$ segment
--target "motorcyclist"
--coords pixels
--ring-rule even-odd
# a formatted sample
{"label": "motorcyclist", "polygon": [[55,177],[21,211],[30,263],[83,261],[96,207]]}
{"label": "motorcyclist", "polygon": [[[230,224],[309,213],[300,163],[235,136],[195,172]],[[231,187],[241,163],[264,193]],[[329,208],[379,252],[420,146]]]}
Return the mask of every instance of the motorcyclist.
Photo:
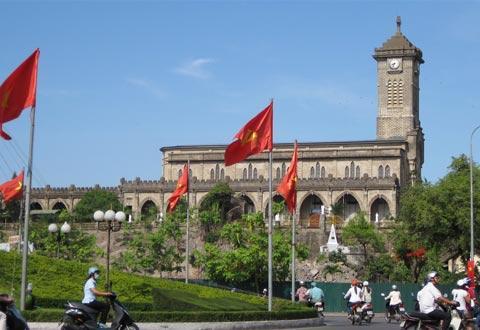
{"label": "motorcyclist", "polygon": [[452,291],[453,300],[459,303],[456,309],[461,318],[471,318],[471,299],[468,292],[468,287],[471,281],[467,278],[464,278],[457,281],[457,287],[454,289]]}
{"label": "motorcyclist", "polygon": [[417,296],[419,303],[420,312],[427,314],[431,319],[436,320],[443,320],[442,329],[447,330],[449,327],[451,319],[451,314],[439,309],[438,302],[446,304],[455,305],[455,302],[443,297],[440,291],[436,286],[440,281],[439,275],[436,271],[432,271],[427,275],[427,279],[428,283],[420,290]]}
{"label": "motorcyclist", "polygon": [[364,280],[362,290],[363,297],[363,301],[367,303],[371,303],[372,301],[372,295],[373,291],[372,290],[369,286],[369,282]]}
{"label": "motorcyclist", "polygon": [[385,300],[390,302],[389,303],[388,310],[390,315],[394,315],[396,310],[398,310],[399,307],[402,302],[401,298],[401,294],[396,285],[394,283],[392,286],[392,290],[385,298]]}
{"label": "motorcyclist", "polygon": [[87,274],[87,279],[84,286],[84,297],[82,301],[82,304],[94,309],[101,313],[100,322],[105,326],[110,306],[109,304],[101,302],[97,300],[97,296],[104,296],[106,297],[114,295],[110,292],[101,291],[96,288],[98,280],[100,276],[100,270],[96,267],[89,267]]}
{"label": "motorcyclist", "polygon": [[300,281],[300,286],[297,290],[295,295],[299,302],[301,303],[305,303],[305,305],[308,301],[307,300],[307,293],[308,291],[305,285],[304,281]]}
{"label": "motorcyclist", "polygon": [[323,302],[324,298],[324,294],[323,290],[318,287],[317,288],[316,282],[312,282],[311,284],[311,288],[307,290],[306,294],[311,305],[315,305],[315,303],[319,302]]}
{"label": "motorcyclist", "polygon": [[348,299],[347,308],[348,306],[349,316],[350,316],[352,312],[352,307],[353,305],[361,303],[363,300],[363,295],[361,290],[358,286],[359,282],[357,279],[353,279],[351,283],[351,287],[350,288],[347,292],[344,297],[344,299]]}
{"label": "motorcyclist", "polygon": [[7,330],[7,317],[6,313],[8,305],[9,305],[14,302],[13,301],[13,297],[12,299],[8,294],[2,294],[4,293],[0,294],[0,330]]}

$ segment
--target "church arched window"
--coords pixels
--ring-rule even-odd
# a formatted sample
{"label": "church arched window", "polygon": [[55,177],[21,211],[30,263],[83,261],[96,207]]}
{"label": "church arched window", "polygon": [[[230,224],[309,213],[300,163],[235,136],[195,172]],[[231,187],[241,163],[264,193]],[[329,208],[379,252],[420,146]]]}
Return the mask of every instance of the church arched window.
{"label": "church arched window", "polygon": [[178,177],[179,179],[182,175],[182,170],[181,168],[178,172]]}
{"label": "church arched window", "polygon": [[219,178],[220,173],[218,172],[220,172],[219,169],[219,164],[217,164],[215,170],[215,180],[218,180]]}
{"label": "church arched window", "polygon": [[385,168],[385,177],[390,177],[390,169],[389,165],[386,165]]}
{"label": "church arched window", "polygon": [[310,178],[314,178],[314,167],[312,166],[310,170]]}
{"label": "church arched window", "polygon": [[243,169],[243,180],[247,180],[247,169],[245,169],[247,168]]}
{"label": "church arched window", "polygon": [[356,166],[355,174],[355,178],[358,178],[356,179],[360,178],[360,167],[358,166]]}
{"label": "church arched window", "polygon": [[282,163],[282,177],[285,175],[286,171],[286,167],[285,163]]}
{"label": "church arched window", "polygon": [[355,171],[355,167],[354,162],[351,162],[350,167],[350,177],[353,178],[354,178]]}
{"label": "church arched window", "polygon": [[315,172],[315,178],[319,178],[320,176],[320,166],[319,162],[316,163]]}
{"label": "church arched window", "polygon": [[345,178],[348,178],[349,176],[349,168],[347,165],[345,168]]}
{"label": "church arched window", "polygon": [[281,175],[281,172],[280,167],[277,167],[276,172],[276,179],[280,179]]}
{"label": "church arched window", "polygon": [[380,165],[378,169],[378,178],[383,178],[384,176],[384,169],[382,165]]}
{"label": "church arched window", "polygon": [[214,170],[215,169],[211,169],[210,172],[210,180],[214,180],[215,177]]}
{"label": "church arched window", "polygon": [[248,167],[248,180],[251,180],[252,178],[252,174],[253,168],[252,164],[249,164]]}
{"label": "church arched window", "polygon": [[223,180],[224,180],[225,172],[224,174],[224,169],[222,168],[220,172],[220,179]]}
{"label": "church arched window", "polygon": [[254,168],[253,173],[253,179],[256,180],[257,180],[257,168]]}
{"label": "church arched window", "polygon": [[325,178],[326,174],[325,167],[322,166],[321,171],[321,178]]}

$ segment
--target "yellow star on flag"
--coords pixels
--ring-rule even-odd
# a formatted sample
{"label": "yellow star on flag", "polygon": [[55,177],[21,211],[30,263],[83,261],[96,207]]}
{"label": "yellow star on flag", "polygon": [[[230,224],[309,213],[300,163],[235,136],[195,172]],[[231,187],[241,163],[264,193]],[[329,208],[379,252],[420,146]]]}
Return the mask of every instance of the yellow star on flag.
{"label": "yellow star on flag", "polygon": [[242,138],[241,143],[242,146],[250,142],[254,142],[256,141],[258,137],[258,133],[255,131],[249,129],[244,137]]}

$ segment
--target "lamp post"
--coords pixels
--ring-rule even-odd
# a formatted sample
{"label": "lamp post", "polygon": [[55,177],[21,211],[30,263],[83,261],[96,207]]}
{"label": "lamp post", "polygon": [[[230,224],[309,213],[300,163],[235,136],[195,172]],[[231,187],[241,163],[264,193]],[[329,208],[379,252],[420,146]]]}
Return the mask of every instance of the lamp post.
{"label": "lamp post", "polygon": [[470,139],[470,260],[474,261],[474,218],[473,195],[473,136],[476,131],[480,128],[480,124],[479,126],[475,127],[471,134]]}
{"label": "lamp post", "polygon": [[62,238],[62,234],[65,235],[71,232],[71,227],[67,222],[63,222],[65,223],[60,227],[60,231],[59,229],[57,225],[58,224],[52,223],[48,226],[48,230],[51,234],[55,235],[56,234],[57,247],[56,254],[56,258],[60,257],[59,256],[59,251],[60,245]]}
{"label": "lamp post", "polygon": [[126,218],[125,212],[121,211],[116,212],[111,210],[104,212],[100,210],[96,210],[93,216],[94,220],[97,222],[99,230],[107,232],[107,250],[106,273],[106,286],[107,290],[110,290],[109,268],[110,260],[110,240],[111,232],[116,232],[120,230],[123,222]]}

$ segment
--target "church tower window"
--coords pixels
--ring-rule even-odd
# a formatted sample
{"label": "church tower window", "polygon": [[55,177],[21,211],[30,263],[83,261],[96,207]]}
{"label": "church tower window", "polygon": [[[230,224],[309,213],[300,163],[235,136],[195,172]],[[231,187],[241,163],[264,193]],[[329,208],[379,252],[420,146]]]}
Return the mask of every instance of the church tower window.
{"label": "church tower window", "polygon": [[257,168],[254,168],[253,173],[253,179],[256,180],[257,180]]}
{"label": "church tower window", "polygon": [[349,168],[347,165],[345,168],[345,176],[343,177],[348,178],[349,176]]}
{"label": "church tower window", "polygon": [[249,164],[248,167],[248,180],[251,180],[252,178],[252,164]]}
{"label": "church tower window", "polygon": [[310,170],[310,178],[314,178],[314,167],[312,166]]}
{"label": "church tower window", "polygon": [[215,170],[215,180],[219,180],[219,174],[220,176],[219,169],[219,164],[217,164]]}
{"label": "church tower window", "polygon": [[214,169],[211,169],[210,172],[210,180],[214,180]]}
{"label": "church tower window", "polygon": [[247,180],[247,169],[245,169],[247,168],[243,169],[243,180]]}
{"label": "church tower window", "polygon": [[321,171],[321,178],[325,178],[326,174],[325,167],[322,166]]}
{"label": "church tower window", "polygon": [[281,175],[281,172],[280,167],[277,167],[276,172],[276,179],[280,179]]}
{"label": "church tower window", "polygon": [[350,167],[350,178],[354,178],[355,176],[355,167],[354,162],[351,162]]}
{"label": "church tower window", "polygon": [[225,175],[224,170],[225,169],[221,169],[220,174],[220,179],[223,180],[224,180]]}
{"label": "church tower window", "polygon": [[356,166],[355,176],[358,180],[360,177],[360,167],[358,166]]}
{"label": "church tower window", "polygon": [[385,168],[385,177],[390,177],[390,169],[389,165],[386,165]]}
{"label": "church tower window", "polygon": [[315,174],[315,178],[319,178],[320,176],[320,166],[319,162],[316,163]]}
{"label": "church tower window", "polygon": [[378,169],[378,178],[383,178],[384,176],[384,169],[382,165],[380,165]]}

